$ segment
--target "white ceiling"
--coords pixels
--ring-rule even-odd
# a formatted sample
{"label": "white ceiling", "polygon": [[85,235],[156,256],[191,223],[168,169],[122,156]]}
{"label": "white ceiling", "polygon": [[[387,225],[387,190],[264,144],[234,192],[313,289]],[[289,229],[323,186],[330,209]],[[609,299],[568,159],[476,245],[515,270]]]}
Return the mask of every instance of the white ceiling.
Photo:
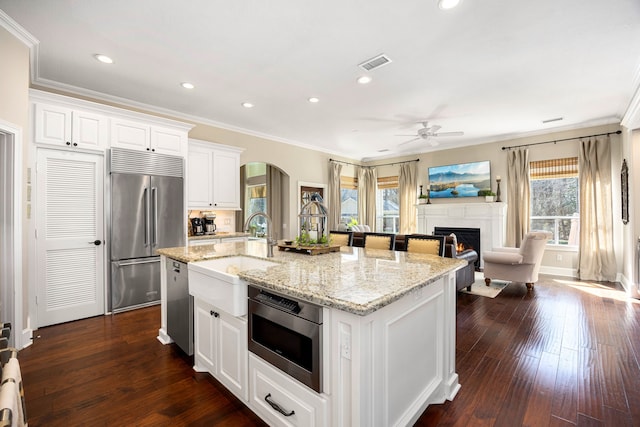
{"label": "white ceiling", "polygon": [[[356,159],[398,156],[604,123],[619,123],[639,83],[640,51],[640,0],[464,0],[455,10],[440,11],[435,0],[326,0],[313,2],[308,0],[133,0],[0,0],[0,9],[40,41],[32,83],[167,113]],[[464,131],[464,136],[439,138],[437,148],[422,140],[398,146],[410,138],[395,135],[416,133],[422,120],[441,126],[440,132]],[[355,80],[365,73],[358,64],[384,52],[393,62],[370,72],[373,82],[359,86]],[[114,58],[114,65],[101,64],[92,57],[98,52]],[[179,86],[186,80],[197,87],[188,91]],[[251,110],[240,106],[246,100],[256,105]],[[544,124],[542,120],[563,117],[562,121]],[[306,100],[313,95],[321,100],[315,105]]]}

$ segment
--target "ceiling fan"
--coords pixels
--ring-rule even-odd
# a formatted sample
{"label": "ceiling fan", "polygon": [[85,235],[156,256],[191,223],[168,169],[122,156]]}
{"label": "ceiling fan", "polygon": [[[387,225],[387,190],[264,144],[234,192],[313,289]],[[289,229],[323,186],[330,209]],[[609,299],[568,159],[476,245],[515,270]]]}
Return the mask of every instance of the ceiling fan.
{"label": "ceiling fan", "polygon": [[[433,137],[460,136],[464,135],[464,132],[459,131],[449,132],[437,132],[442,127],[438,125],[429,126],[429,123],[426,121],[421,122],[423,127],[417,130],[417,134],[407,135],[395,135],[398,136],[413,136],[414,138],[410,140],[404,142],[398,145],[407,144],[420,139],[424,140],[428,140]],[[438,142],[432,139],[431,139],[430,144],[433,146],[437,146]]]}

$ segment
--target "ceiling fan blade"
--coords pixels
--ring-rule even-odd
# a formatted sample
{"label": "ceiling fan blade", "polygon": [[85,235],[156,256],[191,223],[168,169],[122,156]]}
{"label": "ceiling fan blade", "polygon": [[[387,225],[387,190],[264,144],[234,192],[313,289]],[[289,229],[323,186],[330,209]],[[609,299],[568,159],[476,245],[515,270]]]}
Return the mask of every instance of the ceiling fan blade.
{"label": "ceiling fan blade", "polygon": [[438,125],[433,125],[430,129],[429,127],[429,132],[434,134],[442,127]]}
{"label": "ceiling fan blade", "polygon": [[417,137],[419,135],[413,134],[395,134],[395,136],[400,136],[409,137],[409,136],[413,137]]}
{"label": "ceiling fan blade", "polygon": [[399,146],[407,144],[417,140],[419,140],[422,138],[418,137],[416,138],[414,138],[410,140],[400,143]]}
{"label": "ceiling fan blade", "polygon": [[433,134],[433,136],[437,137],[444,136],[460,136],[464,135],[464,132],[460,131],[457,131],[453,132],[445,132]]}

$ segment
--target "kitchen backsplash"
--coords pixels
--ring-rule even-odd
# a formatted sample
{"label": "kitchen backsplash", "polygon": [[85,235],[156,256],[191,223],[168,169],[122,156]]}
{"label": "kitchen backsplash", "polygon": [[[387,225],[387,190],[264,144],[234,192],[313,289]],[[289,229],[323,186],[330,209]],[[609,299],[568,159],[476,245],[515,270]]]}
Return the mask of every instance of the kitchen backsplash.
{"label": "kitchen backsplash", "polygon": [[235,211],[212,211],[188,210],[187,226],[190,236],[193,235],[191,225],[191,218],[199,217],[204,219],[204,212],[212,212],[216,214],[215,225],[216,223],[216,233],[225,232],[235,232]]}

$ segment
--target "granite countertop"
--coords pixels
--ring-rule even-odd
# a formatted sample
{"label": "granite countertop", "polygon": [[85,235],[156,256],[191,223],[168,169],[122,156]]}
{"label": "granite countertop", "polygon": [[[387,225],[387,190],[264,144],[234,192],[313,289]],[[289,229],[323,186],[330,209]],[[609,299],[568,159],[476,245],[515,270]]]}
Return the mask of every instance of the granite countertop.
{"label": "granite countertop", "polygon": [[250,235],[249,233],[239,232],[216,232],[215,234],[192,236],[188,236],[188,240],[200,240],[221,239],[230,238],[245,237],[249,237]]}
{"label": "granite countertop", "polygon": [[[446,273],[463,267],[468,262],[460,260],[435,256],[396,251],[376,250],[354,247],[342,247],[339,252],[317,255],[308,255],[274,249],[274,257],[267,259],[280,265],[263,270],[248,270],[239,272],[238,276],[251,284],[320,305],[337,309],[359,315],[367,315],[399,299],[413,290],[429,285]],[[186,247],[159,249],[157,253],[182,262],[195,262],[214,258],[238,255],[266,258],[266,243],[257,241],[248,241]]]}

